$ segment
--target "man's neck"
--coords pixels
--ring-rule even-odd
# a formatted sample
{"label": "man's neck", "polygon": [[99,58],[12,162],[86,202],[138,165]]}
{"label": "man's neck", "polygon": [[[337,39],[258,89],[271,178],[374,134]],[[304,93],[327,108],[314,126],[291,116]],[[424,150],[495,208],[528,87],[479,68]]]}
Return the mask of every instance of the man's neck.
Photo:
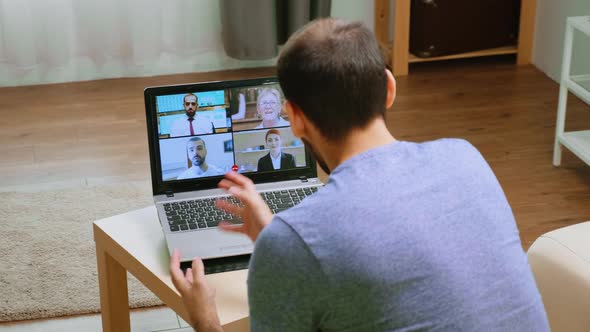
{"label": "man's neck", "polygon": [[275,159],[279,157],[281,153],[281,152],[271,150],[270,153],[271,157],[275,158]]}
{"label": "man's neck", "polygon": [[365,128],[353,130],[347,137],[337,142],[325,141],[321,144],[322,157],[331,171],[339,165],[345,161],[359,154],[369,150],[395,142],[396,140],[389,131],[382,119],[376,119]]}
{"label": "man's neck", "polygon": [[203,173],[207,171],[208,169],[208,164],[204,162],[199,166],[196,166],[200,172],[201,173]]}

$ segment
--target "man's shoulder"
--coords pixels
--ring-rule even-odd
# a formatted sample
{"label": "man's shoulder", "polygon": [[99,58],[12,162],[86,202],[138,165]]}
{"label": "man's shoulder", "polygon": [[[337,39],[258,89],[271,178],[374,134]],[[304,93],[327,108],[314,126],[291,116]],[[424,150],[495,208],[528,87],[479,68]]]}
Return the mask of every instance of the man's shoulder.
{"label": "man's shoulder", "polygon": [[186,121],[187,123],[187,119],[182,117],[181,117],[177,119],[172,122],[172,126],[178,126],[183,125]]}
{"label": "man's shoulder", "polygon": [[480,167],[486,165],[487,169],[487,163],[484,157],[476,147],[468,141],[463,139],[443,139],[435,141],[438,146],[433,146],[432,150],[437,152],[444,158],[450,162],[454,163],[458,166],[467,167],[465,168]]}
{"label": "man's shoulder", "polygon": [[191,177],[192,167],[185,170],[178,175],[176,179],[184,179],[190,177]]}
{"label": "man's shoulder", "polygon": [[446,146],[452,149],[467,150],[473,151],[477,151],[477,150],[473,144],[472,144],[468,141],[464,139],[458,138],[444,138],[433,141],[430,142],[433,144],[437,144],[442,146]]}
{"label": "man's shoulder", "polygon": [[200,134],[211,133],[212,133],[213,129],[213,123],[209,120],[211,119],[198,115],[195,118],[195,126],[199,129],[197,129]]}
{"label": "man's shoulder", "polygon": [[292,228],[294,232],[300,234],[302,238],[306,238],[305,231],[308,227],[324,227],[320,221],[325,221],[333,217],[333,212],[339,208],[339,204],[342,204],[342,200],[339,199],[343,193],[329,183],[311,196],[306,197],[301,202],[287,210],[280,212],[277,216],[287,225]]}
{"label": "man's shoulder", "polygon": [[182,133],[183,132],[185,123],[186,123],[186,119],[182,118],[181,118],[174,120],[170,126],[170,130],[171,134],[180,133]]}
{"label": "man's shoulder", "polygon": [[208,168],[207,173],[209,173],[211,175],[220,174],[224,174],[224,170],[216,165],[208,164]]}
{"label": "man's shoulder", "polygon": [[[280,215],[275,215],[272,220],[272,222],[261,231],[255,243],[255,248],[254,252],[259,256],[274,256],[278,255],[284,257],[293,255],[297,255],[292,249],[296,247],[301,248],[308,247],[303,237],[292,224],[291,222],[287,221]],[[280,250],[283,253],[279,253]]]}
{"label": "man's shoulder", "polygon": [[465,151],[472,152],[477,150],[470,142],[464,139],[458,138],[443,138],[419,143],[409,142],[402,142],[411,149],[434,152],[449,153],[449,151],[458,151],[456,152]]}
{"label": "man's shoulder", "polygon": [[430,165],[435,168],[445,165],[449,166],[454,165],[453,168],[457,170],[461,167],[467,164],[475,164],[480,165],[486,161],[476,147],[466,140],[454,138],[444,138],[420,143],[407,142],[403,142],[404,149],[404,159],[408,162],[412,161],[416,162],[425,163],[425,165]]}
{"label": "man's shoulder", "polygon": [[456,138],[443,138],[437,140],[421,143],[420,144],[428,148],[432,151],[447,154],[451,153],[455,154],[464,155],[480,155],[480,153],[476,147],[468,141],[464,139]]}

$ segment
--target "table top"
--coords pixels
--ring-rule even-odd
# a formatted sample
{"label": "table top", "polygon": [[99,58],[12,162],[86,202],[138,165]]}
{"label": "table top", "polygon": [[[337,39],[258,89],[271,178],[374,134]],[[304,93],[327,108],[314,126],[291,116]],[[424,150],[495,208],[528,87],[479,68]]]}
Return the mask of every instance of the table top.
{"label": "table top", "polygon": [[[184,319],[188,322],[188,317],[179,294],[173,286],[168,268],[169,264],[169,255],[155,207],[150,206],[145,208],[137,210],[100,220],[94,222],[94,235],[97,246],[101,245],[117,262],[130,272],[165,303]],[[247,269],[228,272],[206,275],[208,281],[216,290],[216,300],[220,320],[223,325],[248,317],[247,288],[246,284],[247,276]]]}

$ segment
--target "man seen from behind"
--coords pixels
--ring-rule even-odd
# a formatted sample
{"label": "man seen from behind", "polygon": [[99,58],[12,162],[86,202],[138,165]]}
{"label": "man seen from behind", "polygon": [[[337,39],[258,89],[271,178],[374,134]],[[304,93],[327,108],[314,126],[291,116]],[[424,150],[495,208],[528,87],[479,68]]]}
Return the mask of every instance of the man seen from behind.
{"label": "man seen from behind", "polygon": [[[320,166],[331,175],[324,187],[294,207],[273,216],[249,179],[237,173],[229,173],[218,185],[243,202],[242,208],[219,200],[218,206],[242,218],[245,224],[238,226],[223,224],[223,230],[244,233],[256,243],[247,273],[251,331],[549,331],[546,314],[519,237],[512,211],[494,174],[479,152],[467,140],[443,139],[421,143],[396,140],[386,127],[384,115],[395,99],[395,79],[385,66],[374,36],[363,24],[333,19],[313,21],[291,37],[279,56],[277,70],[292,130],[314,154]],[[171,257],[171,272],[175,285],[182,295],[193,326],[199,331],[221,331],[212,291],[204,277],[202,263],[198,258],[184,276],[179,267],[179,252]]]}

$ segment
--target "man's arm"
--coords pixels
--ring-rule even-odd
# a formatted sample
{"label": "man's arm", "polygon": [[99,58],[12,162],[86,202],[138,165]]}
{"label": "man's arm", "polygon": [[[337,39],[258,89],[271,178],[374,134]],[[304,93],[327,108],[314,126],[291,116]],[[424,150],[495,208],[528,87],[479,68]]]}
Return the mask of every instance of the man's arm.
{"label": "man's arm", "polygon": [[170,127],[170,137],[174,137],[183,136],[183,130],[182,126],[184,123],[180,121],[178,119],[174,121]]}
{"label": "man's arm", "polygon": [[192,261],[192,267],[187,269],[184,275],[180,267],[180,259],[181,255],[179,251],[175,250],[170,260],[170,267],[171,277],[174,285],[181,295],[185,306],[189,314],[191,327],[200,332],[223,332],[219,319],[215,302],[215,290],[208,285],[205,279],[203,262],[198,258]]}
{"label": "man's arm", "polygon": [[[208,285],[205,278],[203,264],[200,258],[193,260],[192,267],[187,269],[184,275],[180,267],[180,253],[176,249],[170,259],[170,273],[174,285],[181,295],[189,316],[191,326],[200,332],[208,331],[215,332],[222,331],[219,320],[215,303],[215,290]],[[271,211],[256,190],[254,183],[246,177],[237,173],[229,172],[219,184],[220,187],[241,201],[241,206],[231,204],[224,200],[217,200],[217,206],[242,219],[244,223],[240,225],[233,225],[226,222],[219,225],[223,230],[246,234],[252,241],[256,241],[261,230],[269,224],[273,216]]]}
{"label": "man's arm", "polygon": [[328,300],[329,288],[318,261],[296,232],[276,215],[271,224],[266,227],[260,234],[256,243],[249,267],[248,286],[251,331],[316,331],[321,328],[320,323],[328,311]]}

